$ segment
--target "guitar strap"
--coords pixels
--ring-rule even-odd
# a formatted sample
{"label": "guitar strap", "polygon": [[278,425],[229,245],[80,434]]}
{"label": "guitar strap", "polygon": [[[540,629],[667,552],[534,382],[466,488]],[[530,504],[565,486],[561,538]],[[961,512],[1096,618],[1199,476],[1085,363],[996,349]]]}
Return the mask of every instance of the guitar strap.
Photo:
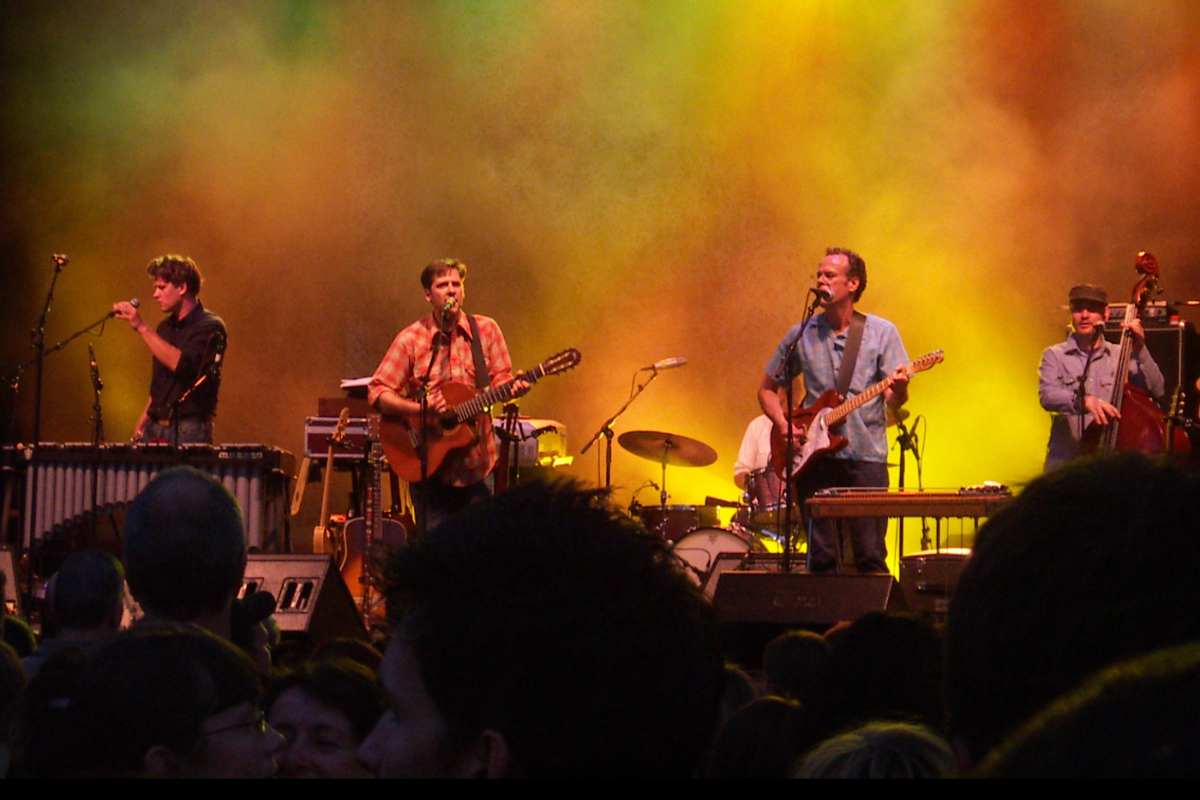
{"label": "guitar strap", "polygon": [[848,331],[846,344],[836,382],[836,392],[844,398],[848,390],[856,362],[862,339],[866,318],[862,313],[855,311]]}
{"label": "guitar strap", "polygon": [[473,314],[467,313],[471,334],[471,346],[474,365],[476,388],[481,390],[489,387],[491,382],[489,370],[482,349],[478,324]]}

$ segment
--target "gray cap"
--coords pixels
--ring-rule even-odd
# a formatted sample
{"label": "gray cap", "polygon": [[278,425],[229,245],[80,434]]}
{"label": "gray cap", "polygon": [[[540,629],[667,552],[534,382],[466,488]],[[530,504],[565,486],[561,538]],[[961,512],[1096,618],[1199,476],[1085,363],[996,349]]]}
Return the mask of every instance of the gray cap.
{"label": "gray cap", "polygon": [[1071,288],[1069,292],[1069,302],[1081,301],[1098,303],[1103,305],[1107,305],[1108,301],[1107,293],[1103,288],[1089,284],[1080,284]]}

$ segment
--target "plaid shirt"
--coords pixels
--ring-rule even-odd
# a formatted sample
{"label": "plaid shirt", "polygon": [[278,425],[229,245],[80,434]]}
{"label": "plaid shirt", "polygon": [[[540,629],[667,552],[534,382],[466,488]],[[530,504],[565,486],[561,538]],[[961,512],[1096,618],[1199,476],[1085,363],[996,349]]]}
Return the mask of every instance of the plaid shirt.
{"label": "plaid shirt", "polygon": [[[398,333],[374,373],[368,388],[368,401],[373,407],[385,389],[391,389],[407,399],[416,399],[420,385],[419,378],[428,368],[434,337],[438,329],[432,315],[426,315]],[[496,465],[497,451],[490,417],[481,414],[476,423],[476,443],[450,454],[435,476],[440,482],[453,486],[470,486],[483,480]],[[453,382],[475,387],[475,373],[470,326],[464,314],[460,314],[450,348],[441,347],[430,373],[430,390],[440,388],[444,383]],[[479,327],[481,346],[490,374],[490,386],[497,386],[512,379],[512,364],[503,334],[495,320],[481,315],[473,315]]]}

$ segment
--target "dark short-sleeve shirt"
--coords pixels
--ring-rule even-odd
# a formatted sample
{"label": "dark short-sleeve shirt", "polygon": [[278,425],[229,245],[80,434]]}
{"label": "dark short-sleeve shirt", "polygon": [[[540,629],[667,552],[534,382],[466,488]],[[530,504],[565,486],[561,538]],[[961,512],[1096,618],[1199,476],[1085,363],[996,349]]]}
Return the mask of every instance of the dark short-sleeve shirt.
{"label": "dark short-sleeve shirt", "polygon": [[[152,358],[152,371],[150,391],[150,416],[154,419],[166,419],[170,412],[170,404],[193,384],[202,370],[211,363],[218,335],[226,336],[226,327],[222,319],[206,309],[199,302],[183,320],[177,320],[174,315],[167,317],[155,329],[159,337],[181,351],[180,360],[174,373],[156,358]],[[219,376],[211,376],[179,407],[179,418],[196,417],[210,419],[215,416],[220,382]]]}

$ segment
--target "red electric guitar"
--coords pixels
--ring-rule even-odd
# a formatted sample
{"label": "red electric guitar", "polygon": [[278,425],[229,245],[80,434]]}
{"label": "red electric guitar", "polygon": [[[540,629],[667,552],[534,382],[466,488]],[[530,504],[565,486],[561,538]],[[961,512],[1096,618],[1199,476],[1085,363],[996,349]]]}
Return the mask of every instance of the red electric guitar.
{"label": "red electric guitar", "polygon": [[[802,432],[804,440],[794,445],[793,462],[793,476],[798,476],[807,468],[814,457],[823,453],[834,452],[846,446],[848,439],[831,432],[843,423],[850,414],[882,393],[893,384],[893,380],[890,376],[845,401],[834,389],[827,390],[810,406],[796,409],[790,414],[793,425]],[[771,466],[781,477],[784,473],[786,462],[786,443],[783,432],[773,426],[771,433]],[[944,360],[944,351],[939,349],[917,359],[904,368],[910,376],[931,368]]]}

